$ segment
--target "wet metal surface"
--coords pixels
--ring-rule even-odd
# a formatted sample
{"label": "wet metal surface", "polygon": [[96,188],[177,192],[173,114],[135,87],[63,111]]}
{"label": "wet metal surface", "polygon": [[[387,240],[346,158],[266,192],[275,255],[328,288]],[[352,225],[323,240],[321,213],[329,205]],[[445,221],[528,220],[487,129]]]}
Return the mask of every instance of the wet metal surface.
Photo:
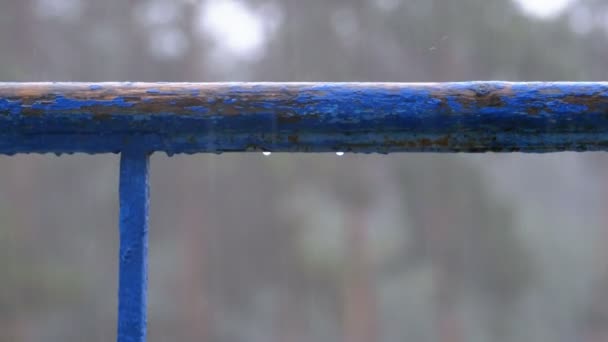
{"label": "wet metal surface", "polygon": [[178,153],[253,151],[326,152],[334,151],[377,153],[420,151],[447,152],[519,151],[532,152],[608,150],[608,83],[539,83],[465,82],[461,83],[105,83],[0,83],[0,153],[8,154],[26,152],[84,152],[91,153],[120,152],[127,144],[146,152],[163,151],[170,154]]}

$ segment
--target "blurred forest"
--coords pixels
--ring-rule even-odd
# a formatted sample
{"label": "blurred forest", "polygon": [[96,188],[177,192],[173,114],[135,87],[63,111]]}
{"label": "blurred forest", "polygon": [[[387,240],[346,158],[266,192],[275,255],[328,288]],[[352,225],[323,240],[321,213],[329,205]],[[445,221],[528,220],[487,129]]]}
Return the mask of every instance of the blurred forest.
{"label": "blurred forest", "polygon": [[[516,154],[424,154],[358,155],[258,153],[180,156],[153,155],[152,161],[149,322],[149,341],[267,342],[340,341],[347,342],[608,341],[608,222],[608,176],[602,171],[608,160],[604,153]],[[608,80],[608,0],[572,0],[564,11],[540,19],[509,0],[0,0],[0,81],[334,81],[585,80]],[[0,157],[0,341],[110,341],[115,339],[117,279],[117,191],[118,159],[116,155],[29,156]]]}

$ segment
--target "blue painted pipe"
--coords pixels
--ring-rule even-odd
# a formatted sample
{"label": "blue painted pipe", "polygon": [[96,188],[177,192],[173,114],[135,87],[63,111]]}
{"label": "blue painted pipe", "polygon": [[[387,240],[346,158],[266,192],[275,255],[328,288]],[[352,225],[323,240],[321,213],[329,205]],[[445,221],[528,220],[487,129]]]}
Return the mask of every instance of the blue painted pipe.
{"label": "blue painted pipe", "polygon": [[148,154],[135,149],[127,149],[121,153],[119,189],[120,210],[119,225],[120,238],[119,259],[119,300],[117,342],[146,342],[146,308],[147,274],[148,228],[149,186],[148,180],[149,162]]}
{"label": "blue painted pipe", "polygon": [[584,83],[561,82],[551,83],[463,82],[458,83],[122,83],[0,83],[0,153],[46,152],[65,153],[79,152],[94,153],[121,152],[127,144],[148,152],[163,151],[169,154],[180,153],[254,151],[292,152],[411,152],[415,151],[452,152],[516,151],[533,152],[608,150],[608,82]]}

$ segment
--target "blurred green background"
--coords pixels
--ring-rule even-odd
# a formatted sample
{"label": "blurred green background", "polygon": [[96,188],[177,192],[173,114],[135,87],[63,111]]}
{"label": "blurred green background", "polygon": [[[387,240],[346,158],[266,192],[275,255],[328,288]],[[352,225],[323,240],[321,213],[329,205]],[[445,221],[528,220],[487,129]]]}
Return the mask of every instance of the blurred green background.
{"label": "blurred green background", "polygon": [[[341,341],[345,342],[608,341],[608,173],[605,153],[515,154],[424,154],[358,155],[257,153],[152,157],[149,319],[149,341],[268,342]],[[213,0],[0,0],[0,81],[362,81],[557,80],[584,81],[608,79],[608,0]],[[0,158],[0,341],[115,341],[117,278],[117,155],[29,155]]]}

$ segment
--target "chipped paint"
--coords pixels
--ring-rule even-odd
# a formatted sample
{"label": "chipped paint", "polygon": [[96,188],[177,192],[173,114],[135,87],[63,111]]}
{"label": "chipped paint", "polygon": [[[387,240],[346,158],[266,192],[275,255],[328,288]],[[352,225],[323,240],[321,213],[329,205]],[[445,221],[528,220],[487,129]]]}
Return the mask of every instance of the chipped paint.
{"label": "chipped paint", "polygon": [[341,151],[371,153],[408,152],[426,151],[435,152],[506,152],[513,151],[534,152],[606,150],[608,145],[608,83],[537,82],[529,83],[487,82],[463,82],[459,83],[88,83],[0,83],[0,153],[45,152],[76,152],[99,153],[122,151],[125,138],[147,152],[162,151],[174,153],[253,151],[327,152]]}

